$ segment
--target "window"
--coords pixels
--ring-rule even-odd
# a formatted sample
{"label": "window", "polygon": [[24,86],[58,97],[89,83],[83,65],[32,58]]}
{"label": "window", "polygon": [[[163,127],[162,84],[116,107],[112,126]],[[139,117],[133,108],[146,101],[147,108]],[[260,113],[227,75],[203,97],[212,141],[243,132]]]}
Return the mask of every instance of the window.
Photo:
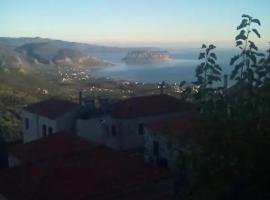
{"label": "window", "polygon": [[42,135],[44,138],[47,134],[47,129],[46,125],[42,125]]}
{"label": "window", "polygon": [[159,156],[159,143],[155,141],[153,141],[153,153],[155,156]]}
{"label": "window", "polygon": [[144,133],[144,124],[139,124],[138,127],[138,131],[139,135],[143,135]]}
{"label": "window", "polygon": [[48,128],[48,133],[49,135],[53,134],[53,128],[51,127]]}
{"label": "window", "polygon": [[111,130],[112,135],[115,136],[116,136],[117,132],[116,131],[116,126],[114,125],[112,125]]}
{"label": "window", "polygon": [[29,130],[29,119],[27,118],[25,118],[25,130]]}

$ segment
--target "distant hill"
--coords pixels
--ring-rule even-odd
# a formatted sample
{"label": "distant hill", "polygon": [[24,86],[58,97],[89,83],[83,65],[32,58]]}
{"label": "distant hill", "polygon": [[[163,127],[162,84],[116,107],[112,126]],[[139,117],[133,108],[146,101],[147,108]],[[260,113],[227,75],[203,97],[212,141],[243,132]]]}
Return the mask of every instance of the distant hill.
{"label": "distant hill", "polygon": [[72,42],[67,41],[50,39],[46,38],[34,37],[35,38],[27,37],[14,38],[8,37],[0,37],[0,44],[19,47],[20,46],[31,43],[47,43],[58,47],[71,49],[80,51],[86,54],[89,54],[94,55],[100,53],[121,53],[136,50],[152,50],[157,48],[146,47],[136,48],[127,48],[113,47],[103,46],[91,44],[84,43]]}
{"label": "distant hill", "polygon": [[0,66],[1,68],[6,67],[14,69],[26,69],[30,67],[30,66],[27,60],[27,57],[26,57],[22,54],[16,51],[16,48],[12,46],[4,45],[0,45]]}

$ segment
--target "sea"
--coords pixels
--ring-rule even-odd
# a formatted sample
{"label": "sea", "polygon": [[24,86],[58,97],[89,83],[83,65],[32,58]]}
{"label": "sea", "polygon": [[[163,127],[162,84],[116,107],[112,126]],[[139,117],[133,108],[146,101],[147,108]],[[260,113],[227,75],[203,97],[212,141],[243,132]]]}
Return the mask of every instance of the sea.
{"label": "sea", "polygon": [[[200,49],[190,48],[188,49],[173,49],[167,50],[173,59],[169,62],[164,63],[146,64],[125,64],[122,60],[126,53],[100,53],[96,55],[98,58],[114,63],[114,66],[106,68],[99,69],[92,72],[92,75],[99,77],[104,77],[119,80],[131,81],[147,83],[159,83],[163,81],[167,83],[174,84],[180,83],[181,81],[185,81],[189,84],[195,80],[195,69],[202,61],[198,60],[198,56],[200,52]],[[223,71],[223,75],[227,74],[228,76],[231,72],[233,67],[230,66],[230,59],[239,52],[234,49],[219,49],[215,51],[218,58],[217,63],[222,67]]]}

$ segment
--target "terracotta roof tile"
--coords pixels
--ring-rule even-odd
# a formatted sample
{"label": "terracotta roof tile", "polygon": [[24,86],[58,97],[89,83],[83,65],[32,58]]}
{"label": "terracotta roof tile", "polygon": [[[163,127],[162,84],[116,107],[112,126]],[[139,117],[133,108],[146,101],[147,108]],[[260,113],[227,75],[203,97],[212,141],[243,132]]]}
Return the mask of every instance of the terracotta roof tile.
{"label": "terracotta roof tile", "polygon": [[135,97],[127,99],[117,103],[113,106],[113,114],[112,112],[113,117],[120,118],[133,118],[147,116],[171,113],[181,112],[190,110],[194,109],[192,104],[168,95],[153,95],[151,96],[147,96]]}
{"label": "terracotta roof tile", "polygon": [[[45,150],[63,148],[68,152],[62,156],[58,156],[53,159],[48,159],[42,156],[40,162],[35,162],[8,170],[3,173],[3,177],[0,173],[0,192],[10,200],[24,199],[53,200],[66,199],[64,200],[94,199],[108,199],[104,197],[117,195],[141,187],[152,187],[161,180],[168,180],[169,176],[166,170],[152,167],[145,164],[143,159],[131,157],[120,152],[112,150],[108,148],[99,146],[93,146],[89,143],[90,148],[85,148],[86,143],[83,142],[75,136],[69,135],[65,136],[61,135],[54,136],[30,143],[32,151],[29,151],[29,146],[25,145],[26,151],[29,155],[26,157],[40,157],[35,154],[42,154]],[[78,152],[69,154],[71,149],[77,149],[79,144],[83,150]],[[44,150],[40,151],[38,146],[43,146]],[[157,194],[159,192],[155,191],[147,195]],[[77,140],[74,143],[70,140]],[[69,143],[67,146],[65,143]]]}
{"label": "terracotta roof tile", "polygon": [[148,124],[147,127],[150,130],[156,132],[154,133],[159,133],[167,135],[170,135],[175,137],[190,136],[196,132],[200,126],[200,122],[198,113],[194,112],[186,112],[179,116],[170,118],[165,120],[158,121]]}
{"label": "terracotta roof tile", "polygon": [[63,115],[69,111],[75,108],[78,104],[68,101],[64,100],[54,99],[49,99],[44,101],[29,105],[30,106],[25,107],[25,110],[51,119],[55,119]]}

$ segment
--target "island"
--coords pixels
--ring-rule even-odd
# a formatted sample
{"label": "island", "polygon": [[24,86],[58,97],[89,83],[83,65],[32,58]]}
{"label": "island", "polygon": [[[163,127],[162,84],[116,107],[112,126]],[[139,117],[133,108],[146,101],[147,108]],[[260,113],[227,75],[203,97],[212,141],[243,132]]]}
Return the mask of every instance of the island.
{"label": "island", "polygon": [[172,59],[168,52],[166,51],[131,51],[133,52],[129,52],[122,60],[128,64],[148,64],[157,63],[168,62]]}

